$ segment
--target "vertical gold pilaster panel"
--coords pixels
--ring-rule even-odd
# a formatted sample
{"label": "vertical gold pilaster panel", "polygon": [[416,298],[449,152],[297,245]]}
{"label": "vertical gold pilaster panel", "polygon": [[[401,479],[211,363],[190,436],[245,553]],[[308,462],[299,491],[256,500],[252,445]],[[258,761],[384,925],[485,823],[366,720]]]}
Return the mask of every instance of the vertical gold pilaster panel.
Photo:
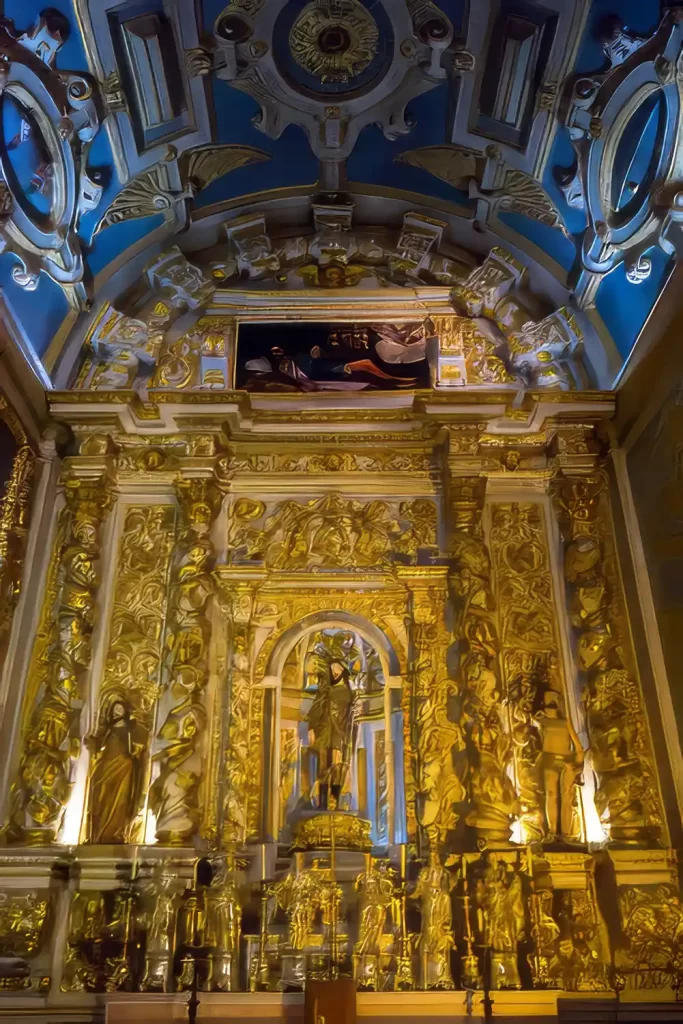
{"label": "vertical gold pilaster panel", "polygon": [[649,843],[658,837],[662,829],[661,801],[649,730],[632,648],[624,597],[617,563],[606,478],[599,472],[584,476],[559,475],[555,484],[556,507],[565,545],[565,576],[570,591],[570,618],[576,632],[577,659],[583,682],[582,698],[586,714],[592,760],[597,776],[596,806],[612,840]]}
{"label": "vertical gold pilaster panel", "polygon": [[572,738],[574,734],[568,718],[566,692],[543,507],[540,503],[513,503],[495,503],[491,507],[490,545],[496,601],[499,611],[500,635],[500,667],[503,692],[507,695],[508,728],[513,741],[515,783],[520,801],[520,818],[523,840],[538,840],[560,835],[565,839],[581,839],[582,827],[576,788],[583,762],[582,749]]}
{"label": "vertical gold pilaster panel", "polygon": [[262,787],[262,690],[255,691],[252,685],[252,621],[254,597],[251,585],[237,582],[231,584],[226,579],[223,583],[223,598],[229,622],[228,716],[224,766],[223,838],[226,843],[245,843],[248,837],[259,836]]}
{"label": "vertical gold pilaster panel", "polygon": [[[19,597],[24,556],[27,538],[29,519],[29,498],[34,475],[35,456],[22,430],[16,440],[21,444],[14,457],[10,476],[0,497],[0,674],[2,669],[7,651],[14,613]],[[0,394],[0,418],[2,418],[4,400]],[[17,423],[16,430],[21,429]]]}
{"label": "vertical gold pilaster panel", "polygon": [[153,757],[159,765],[159,773],[150,790],[150,806],[156,816],[156,835],[159,842],[183,846],[200,828],[200,790],[205,762],[205,740],[207,729],[205,693],[209,672],[208,649],[211,631],[209,605],[213,592],[212,563],[214,554],[209,532],[220,507],[222,494],[210,478],[179,479],[176,486],[181,521],[176,542],[176,563],[172,578],[172,592],[166,643],[167,651],[165,685],[159,707],[157,740],[162,744]]}
{"label": "vertical gold pilaster panel", "polygon": [[466,761],[466,790],[471,809],[466,820],[481,841],[497,845],[507,845],[510,839],[513,816],[519,812],[518,800],[508,772],[513,757],[511,736],[504,719],[507,697],[500,669],[500,638],[497,609],[491,576],[491,561],[483,531],[483,516],[486,481],[481,477],[452,477],[449,488],[449,527],[448,546],[452,561],[450,581],[455,605],[454,631],[458,647],[462,700],[461,725]]}
{"label": "vertical gold pilaster panel", "polygon": [[451,700],[457,693],[457,684],[448,676],[447,653],[450,641],[445,622],[446,588],[446,568],[436,568],[424,571],[409,582],[412,592],[413,641],[414,658],[411,675],[414,699],[410,714],[415,734],[414,745],[417,763],[415,794],[406,793],[406,800],[415,799],[418,808],[417,819],[423,830],[433,854],[439,853],[458,821],[455,805],[461,803],[467,795],[455,770],[454,756],[463,749],[464,741],[461,726],[450,719],[449,708]]}
{"label": "vertical gold pilaster panel", "polygon": [[140,815],[149,783],[149,750],[159,692],[171,554],[174,542],[176,511],[174,505],[134,505],[127,509],[117,555],[117,574],[115,579],[107,656],[98,704],[97,731],[90,741],[94,755],[91,768],[86,839],[94,843],[141,842],[143,824]]}
{"label": "vertical gold pilaster panel", "polygon": [[63,485],[66,503],[60,514],[46,586],[40,623],[30,668],[23,713],[23,750],[17,778],[12,788],[11,821],[7,837],[13,841],[48,843],[55,839],[71,788],[72,765],[80,750],[80,709],[86,697],[86,683],[91,657],[91,639],[98,582],[97,568],[100,552],[100,527],[112,499],[106,478],[86,479],[69,476]]}

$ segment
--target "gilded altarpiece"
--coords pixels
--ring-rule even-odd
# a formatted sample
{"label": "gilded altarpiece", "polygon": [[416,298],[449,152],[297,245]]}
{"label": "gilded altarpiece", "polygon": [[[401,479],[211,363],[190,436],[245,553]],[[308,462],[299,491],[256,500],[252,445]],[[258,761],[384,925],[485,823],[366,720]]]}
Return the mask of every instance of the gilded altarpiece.
{"label": "gilded altarpiece", "polygon": [[[462,423],[436,406],[365,410],[362,418],[309,410],[300,433],[271,439],[292,411],[252,409],[247,426],[231,405],[229,432],[210,398],[202,412],[173,407],[174,433],[138,435],[80,424],[55,497],[54,526],[5,808],[5,853],[0,858],[0,950],[27,966],[5,989],[88,1008],[102,993],[245,992],[301,991],[308,980],[349,976],[367,993],[436,990],[459,1007],[466,993],[498,992],[512,1014],[526,1012],[524,999],[554,1007],[555,993],[675,992],[681,913],[645,705],[631,643],[601,452],[593,424],[563,426],[560,410],[538,430],[521,428],[518,410],[507,409],[505,434],[496,433],[497,414]],[[17,862],[25,863],[31,886],[8,884]]]}

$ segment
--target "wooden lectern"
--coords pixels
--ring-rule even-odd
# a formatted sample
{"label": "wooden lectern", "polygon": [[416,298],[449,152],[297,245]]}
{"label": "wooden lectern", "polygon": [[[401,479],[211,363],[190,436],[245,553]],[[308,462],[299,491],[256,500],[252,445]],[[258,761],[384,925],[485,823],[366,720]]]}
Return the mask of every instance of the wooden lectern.
{"label": "wooden lectern", "polygon": [[305,1001],[304,1024],[356,1024],[356,981],[350,978],[342,978],[337,980],[313,981],[307,981],[305,989]]}

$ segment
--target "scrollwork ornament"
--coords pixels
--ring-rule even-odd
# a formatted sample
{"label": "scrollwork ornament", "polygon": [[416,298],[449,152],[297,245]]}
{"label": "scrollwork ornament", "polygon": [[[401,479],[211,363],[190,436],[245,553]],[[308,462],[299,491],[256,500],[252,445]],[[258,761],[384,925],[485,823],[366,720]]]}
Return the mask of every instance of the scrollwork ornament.
{"label": "scrollwork ornament", "polygon": [[23,752],[11,796],[11,822],[7,833],[10,840],[44,843],[53,841],[59,829],[71,787],[73,763],[80,750],[80,718],[91,655],[91,638],[98,579],[97,572],[100,549],[100,527],[113,499],[107,478],[89,481],[70,475],[64,482],[65,505],[60,514],[42,610],[41,623],[35,643],[24,707]]}
{"label": "scrollwork ornament", "polygon": [[625,647],[629,630],[620,624],[619,616],[625,614],[620,592],[620,579],[608,579],[607,546],[613,547],[612,529],[604,476],[597,473],[590,476],[559,475],[555,481],[555,504],[565,544],[564,573],[571,592],[570,617],[575,631],[578,664],[583,678],[583,699],[593,765],[597,777],[596,806],[612,841],[646,842],[657,837],[661,830],[661,809],[652,749],[640,688],[634,673],[632,653]]}
{"label": "scrollwork ornament", "polygon": [[629,887],[620,892],[621,915],[624,932],[629,941],[628,949],[619,950],[617,969],[625,975],[629,989],[644,990],[668,988],[678,992],[683,984],[683,946],[681,940],[683,929],[683,911],[677,886],[670,884],[661,884],[650,889]]}
{"label": "scrollwork ornament", "polygon": [[173,574],[171,605],[166,642],[165,690],[160,701],[157,738],[160,745],[152,759],[160,767],[150,790],[150,805],[156,817],[156,835],[159,842],[182,845],[196,833],[200,825],[199,789],[204,765],[203,740],[207,721],[204,692],[208,679],[208,651],[210,628],[207,611],[213,592],[212,566],[213,546],[208,533],[222,503],[222,493],[211,478],[180,478],[175,487],[181,514],[181,522],[176,541],[177,560]]}
{"label": "scrollwork ornament", "polygon": [[[269,159],[268,154],[253,147],[221,144],[208,144],[185,151],[175,161],[158,164],[139,175],[121,189],[96,226],[95,234],[117,224],[146,217],[162,215],[169,225],[177,230],[188,224],[192,205],[197,195],[214,181],[240,167]],[[190,73],[207,74],[206,62],[196,56],[203,51],[192,51]]]}
{"label": "scrollwork ornament", "polygon": [[0,247],[12,252],[18,261],[12,272],[14,282],[28,291],[36,290],[41,271],[60,286],[71,305],[78,311],[86,309],[90,299],[82,248],[77,234],[81,218],[98,207],[104,187],[101,173],[87,167],[87,147],[99,132],[100,122],[97,82],[85,73],[56,70],[56,58],[68,35],[69,25],[66,17],[53,9],[45,9],[32,30],[19,35],[8,18],[0,24],[0,92],[13,99],[24,115],[20,132],[40,134],[36,144],[46,152],[46,157],[33,172],[35,187],[49,205],[49,216],[41,215],[19,182],[9,155],[9,144],[0,155],[0,179],[11,196],[12,206],[0,220]]}
{"label": "scrollwork ornament", "polygon": [[28,893],[24,895],[12,895],[3,893],[0,897],[0,954],[4,957],[18,957],[22,959],[30,959],[39,953],[45,938],[45,927],[49,905],[47,894]]}
{"label": "scrollwork ornament", "polygon": [[70,908],[68,931],[61,986],[61,992],[113,992],[131,987],[130,943],[133,927],[136,895],[130,886],[123,886],[115,890],[104,892],[89,890],[81,890],[74,893]]}
{"label": "scrollwork ornament", "polygon": [[227,612],[229,641],[231,652],[229,666],[230,696],[230,711],[227,741],[224,758],[224,776],[226,780],[223,810],[223,839],[225,843],[244,843],[254,830],[257,820],[260,803],[260,763],[251,762],[251,752],[259,746],[253,742],[252,734],[260,735],[261,694],[251,685],[252,619],[254,608],[254,595],[248,584],[237,584],[221,594],[223,606]]}
{"label": "scrollwork ornament", "polygon": [[445,626],[445,580],[441,577],[442,592],[437,591],[437,580],[427,579],[425,588],[413,586],[413,606],[415,659],[413,668],[415,701],[417,772],[416,782],[417,790],[418,821],[426,836],[432,851],[440,851],[460,818],[455,805],[461,805],[466,798],[466,792],[456,771],[454,758],[465,748],[464,736],[459,724],[451,720],[450,708],[458,686],[449,678],[446,666],[449,638]]}
{"label": "scrollwork ornament", "polygon": [[507,698],[499,665],[500,645],[497,609],[491,575],[491,560],[481,528],[486,479],[475,476],[451,479],[449,496],[450,518],[451,589],[456,607],[455,631],[458,644],[462,699],[460,722],[466,741],[466,786],[471,809],[466,820],[482,844],[506,845],[510,840],[512,816],[519,812],[519,802],[507,770],[513,758],[511,739],[502,719]]}
{"label": "scrollwork ornament", "polygon": [[387,562],[392,540],[403,532],[385,502],[375,501],[366,504],[344,498],[338,493],[302,505],[293,501],[285,502],[266,521],[264,527],[264,560],[267,567],[276,569],[281,568],[351,567],[364,568],[377,567]]}
{"label": "scrollwork ornament", "polygon": [[230,541],[232,561],[262,561],[268,569],[319,570],[331,568],[360,569],[379,569],[390,564],[394,553],[414,560],[419,549],[437,549],[437,507],[425,498],[403,503],[397,508],[383,501],[362,502],[345,498],[341,493],[332,493],[304,504],[291,500],[279,504],[260,524],[266,510],[263,502],[250,498],[237,498],[232,507]]}
{"label": "scrollwork ornament", "polygon": [[594,892],[592,888],[580,890],[564,890],[559,895],[556,918],[558,926],[558,934],[554,941],[548,966],[548,985],[570,992],[590,992],[607,991],[610,987],[608,975],[609,956]]}

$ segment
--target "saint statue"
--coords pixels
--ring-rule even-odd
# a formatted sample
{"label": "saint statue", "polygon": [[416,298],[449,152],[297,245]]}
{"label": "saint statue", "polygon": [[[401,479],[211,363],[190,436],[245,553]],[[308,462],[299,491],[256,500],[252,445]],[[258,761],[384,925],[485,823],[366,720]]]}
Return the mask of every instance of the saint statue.
{"label": "saint statue", "polygon": [[388,876],[385,865],[381,863],[377,867],[370,857],[367,869],[358,876],[354,886],[361,896],[361,909],[358,941],[355,946],[354,952],[360,956],[379,956],[381,952],[381,940],[385,930],[388,909],[392,902],[393,888],[391,880]]}
{"label": "saint statue", "polygon": [[234,862],[229,862],[224,859],[214,862],[214,883],[204,891],[205,921],[204,944],[211,948],[211,962],[210,985],[211,990],[230,991],[236,987],[242,915],[234,869]]}
{"label": "saint statue", "polygon": [[145,743],[136,742],[137,728],[129,707],[122,701],[115,699],[106,713],[96,733],[87,739],[88,745],[93,753],[93,766],[90,780],[89,817],[89,841],[94,844],[124,843],[130,840],[130,829],[138,812],[142,786],[142,755]]}
{"label": "saint statue", "polygon": [[271,887],[271,892],[278,904],[288,915],[288,936],[289,944],[293,950],[302,951],[309,945],[317,912],[328,907],[332,894],[330,885],[324,876],[324,872],[320,871],[318,862],[314,861],[313,868],[288,874],[284,879]]}
{"label": "saint statue", "polygon": [[419,900],[422,922],[419,944],[422,969],[422,983],[424,988],[450,989],[454,987],[450,961],[451,951],[455,944],[452,922],[452,906],[451,893],[456,880],[441,863],[438,852],[432,851],[429,862],[420,873],[412,898]]}
{"label": "saint statue", "polygon": [[148,886],[146,894],[150,899],[150,904],[143,918],[146,928],[145,957],[145,971],[141,984],[142,991],[168,991],[170,968],[173,956],[174,933],[173,928],[176,912],[176,903],[172,877],[164,874],[158,867],[153,883]]}
{"label": "saint statue", "polygon": [[576,831],[574,824],[574,796],[576,786],[580,784],[584,758],[583,748],[569,717],[565,714],[562,694],[548,688],[543,695],[541,708],[537,713],[542,735],[542,748],[540,756],[540,763],[545,804],[546,839],[551,842],[555,837],[574,838]]}
{"label": "saint statue", "polygon": [[203,724],[203,709],[199,706],[192,706],[187,699],[171,711],[159,732],[159,737],[167,742],[167,746],[153,755],[153,759],[161,764],[159,774],[150,788],[150,806],[157,817],[157,838],[162,842],[177,844],[184,842],[192,835],[197,826],[199,812],[197,802],[197,794],[199,789],[201,760],[197,739]]}
{"label": "saint statue", "polygon": [[354,694],[350,684],[350,674],[348,666],[339,660],[331,660],[317,675],[318,688],[307,716],[310,746],[318,755],[319,787],[319,808],[328,810],[328,795],[331,799],[332,808],[337,806],[348,770],[352,745]]}
{"label": "saint statue", "polygon": [[487,865],[482,877],[477,881],[478,928],[485,946],[490,947],[492,980],[491,987],[495,989],[520,989],[521,983],[517,961],[518,943],[524,938],[525,926],[525,908],[522,890],[521,877],[512,864],[501,861],[491,860]]}

